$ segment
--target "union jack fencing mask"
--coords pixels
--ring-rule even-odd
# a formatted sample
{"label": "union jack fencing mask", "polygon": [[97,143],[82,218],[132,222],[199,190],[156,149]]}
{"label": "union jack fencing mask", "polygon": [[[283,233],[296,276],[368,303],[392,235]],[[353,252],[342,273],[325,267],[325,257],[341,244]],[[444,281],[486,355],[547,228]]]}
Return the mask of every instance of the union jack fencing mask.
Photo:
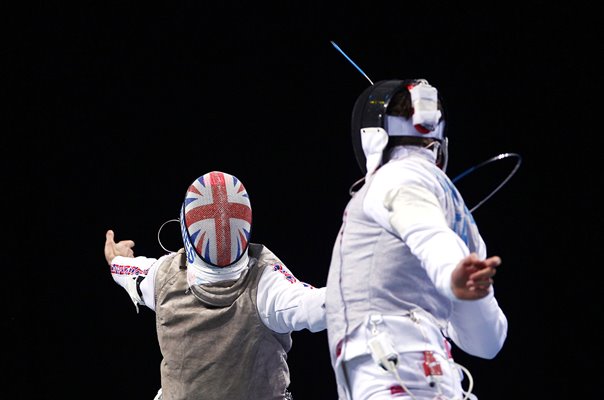
{"label": "union jack fencing mask", "polygon": [[247,252],[251,230],[252,212],[248,194],[244,186],[235,176],[219,171],[212,171],[198,178],[189,186],[181,209],[180,220],[182,235],[188,264],[222,268],[229,267],[238,262]]}

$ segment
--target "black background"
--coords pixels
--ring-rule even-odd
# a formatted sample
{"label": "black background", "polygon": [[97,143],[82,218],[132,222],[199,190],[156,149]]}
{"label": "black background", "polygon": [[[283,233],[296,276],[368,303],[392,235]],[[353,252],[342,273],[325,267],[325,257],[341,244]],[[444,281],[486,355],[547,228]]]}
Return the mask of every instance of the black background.
{"label": "black background", "polygon": [[[5,21],[3,163],[5,210],[3,356],[2,390],[13,399],[74,396],[120,399],[152,399],[159,387],[159,353],[154,328],[154,313],[143,307],[138,315],[124,290],[113,282],[103,256],[104,231],[114,228],[117,239],[134,239],[136,254],[157,257],[164,253],[156,237],[161,224],[176,217],[185,192],[192,180],[214,169],[240,177],[250,194],[254,216],[252,240],[269,246],[301,280],[320,286],[325,284],[331,251],[351,184],[361,176],[350,143],[350,115],[355,99],[370,83],[330,43],[333,39],[375,82],[384,79],[425,78],[440,90],[447,111],[451,178],[498,153],[515,152],[524,160],[516,175],[474,214],[490,253],[504,259],[496,279],[497,297],[509,320],[509,338],[494,360],[482,360],[457,352],[455,358],[472,372],[479,399],[594,397],[601,377],[601,225],[600,198],[601,120],[595,62],[601,53],[599,14],[576,4],[561,6],[536,1],[514,6],[485,3],[471,5],[393,2],[305,2],[287,4],[168,2],[158,5],[131,2],[40,3],[2,14]],[[294,343],[289,358],[295,400],[337,398],[324,333],[294,332]],[[514,165],[508,158],[460,181],[460,190],[471,206],[487,195]],[[166,247],[178,248],[178,228],[169,224],[163,232]]]}

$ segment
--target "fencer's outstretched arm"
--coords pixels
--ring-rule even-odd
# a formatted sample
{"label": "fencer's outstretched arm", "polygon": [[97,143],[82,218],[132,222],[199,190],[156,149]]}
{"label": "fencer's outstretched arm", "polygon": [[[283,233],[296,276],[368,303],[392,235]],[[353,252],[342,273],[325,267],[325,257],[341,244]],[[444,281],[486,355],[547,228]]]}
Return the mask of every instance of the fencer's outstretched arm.
{"label": "fencer's outstretched arm", "polygon": [[312,332],[317,332],[326,329],[325,296],[325,287],[317,288],[299,280],[282,264],[277,264],[273,266],[267,266],[264,271],[259,283],[257,304],[259,313],[263,322],[273,331],[283,333],[306,329]]}
{"label": "fencer's outstretched arm", "polygon": [[446,224],[437,198],[429,191],[422,187],[409,185],[389,193],[386,199],[386,206],[390,212],[390,224],[419,259],[439,291],[452,300],[453,308],[448,329],[449,337],[462,349],[469,354],[483,358],[493,358],[501,349],[507,335],[507,320],[494,297],[493,278],[501,261],[500,257],[481,258],[476,254],[470,252],[465,244]]}
{"label": "fencer's outstretched arm", "polygon": [[106,239],[104,249],[105,258],[111,269],[111,274],[115,282],[121,286],[126,290],[134,304],[138,313],[138,305],[145,305],[140,285],[149,272],[149,270],[156,260],[144,257],[134,257],[134,253],[133,248],[135,244],[133,240],[123,240],[115,243],[115,233],[111,230],[106,231]]}
{"label": "fencer's outstretched arm", "polygon": [[[317,288],[297,279],[287,267],[279,261],[272,266],[267,266],[260,279],[257,300],[257,308],[263,322],[271,330],[282,333],[307,329],[312,332],[326,330],[326,320],[324,304],[325,300],[325,287]],[[158,259],[139,256],[135,258],[133,253],[134,241],[126,240],[115,243],[114,238],[114,232],[110,230],[106,233],[105,254],[107,261],[110,266],[113,279],[126,290],[138,310],[138,305],[144,305],[155,311],[154,284],[156,271],[165,256]]]}
{"label": "fencer's outstretched arm", "polygon": [[501,259],[496,256],[481,260],[473,253],[463,259],[452,273],[452,290],[458,300],[454,301],[452,314],[450,318],[447,333],[456,345],[469,354],[486,359],[490,359],[496,356],[502,348],[507,336],[508,322],[503,312],[500,308],[494,295],[493,280],[497,267],[501,264]]}

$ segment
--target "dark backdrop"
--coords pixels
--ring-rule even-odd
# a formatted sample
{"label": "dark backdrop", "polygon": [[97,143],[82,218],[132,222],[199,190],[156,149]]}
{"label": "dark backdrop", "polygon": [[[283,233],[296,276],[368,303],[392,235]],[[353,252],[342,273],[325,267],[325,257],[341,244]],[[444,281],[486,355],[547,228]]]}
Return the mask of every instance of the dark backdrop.
{"label": "dark backdrop", "polygon": [[[483,400],[518,398],[576,398],[595,394],[601,369],[600,331],[596,328],[602,321],[600,241],[602,220],[599,205],[601,143],[595,59],[602,47],[596,40],[599,23],[593,10],[535,2],[521,5],[414,5],[401,2],[372,2],[360,4],[308,1],[295,4],[169,2],[159,5],[136,3],[37,4],[4,14],[7,30],[4,49],[5,113],[3,159],[5,214],[4,336],[3,389],[13,399],[75,396],[120,399],[152,399],[159,387],[159,352],[154,330],[154,313],[143,307],[138,314],[123,289],[113,282],[103,256],[104,231],[114,228],[117,238],[136,240],[136,254],[157,257],[164,253],[156,237],[161,223],[176,217],[186,189],[192,180],[210,170],[223,170],[240,178],[250,193],[254,216],[252,239],[273,249],[298,278],[320,287],[325,284],[331,251],[351,184],[361,177],[350,143],[350,115],[355,99],[370,84],[329,42],[333,40],[374,80],[424,77],[440,90],[446,106],[450,144],[449,176],[453,177],[495,155],[508,152],[521,154],[523,162],[516,175],[474,214],[490,253],[504,259],[496,278],[497,297],[509,320],[509,336],[504,348],[494,360],[482,360],[457,352],[455,357],[473,373],[476,394]],[[335,399],[336,391],[327,350],[326,333],[296,332],[289,358],[295,399]],[[489,193],[514,166],[510,159],[484,168],[460,181],[461,192],[472,206]],[[174,250],[178,245],[178,229],[167,225],[164,240]]]}

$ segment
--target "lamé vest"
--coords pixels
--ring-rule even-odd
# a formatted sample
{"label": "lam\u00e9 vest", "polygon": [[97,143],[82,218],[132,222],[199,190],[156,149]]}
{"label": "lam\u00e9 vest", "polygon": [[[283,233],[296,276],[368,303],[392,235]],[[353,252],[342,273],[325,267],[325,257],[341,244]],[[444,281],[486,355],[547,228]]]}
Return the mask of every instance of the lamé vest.
{"label": "lam\u00e9 vest", "polygon": [[238,280],[189,287],[187,282],[186,259],[183,249],[167,258],[158,269],[156,277],[156,322],[158,339],[163,359],[161,363],[161,383],[164,400],[283,400],[290,382],[287,354],[292,344],[291,335],[273,332],[263,324],[258,314],[256,303],[259,278],[265,268],[279,262],[276,256],[262,245],[252,243],[249,248],[250,266]]}
{"label": "lam\u00e9 vest", "polygon": [[[329,344],[332,356],[336,355],[338,344],[363,322],[369,314],[396,315],[418,308],[425,310],[445,326],[452,310],[452,302],[439,292],[418,259],[398,236],[385,230],[372,218],[364,212],[363,205],[367,192],[373,181],[373,176],[369,176],[362,188],[350,199],[345,211],[344,220],[334,246],[327,283],[326,304]],[[449,226],[466,244],[470,250],[477,252],[484,244],[471,214],[463,202],[461,196],[446,175],[434,164],[415,156],[391,163],[407,163],[433,181],[433,186],[441,189],[440,197],[445,213],[445,218]],[[392,164],[381,168],[392,168]]]}

